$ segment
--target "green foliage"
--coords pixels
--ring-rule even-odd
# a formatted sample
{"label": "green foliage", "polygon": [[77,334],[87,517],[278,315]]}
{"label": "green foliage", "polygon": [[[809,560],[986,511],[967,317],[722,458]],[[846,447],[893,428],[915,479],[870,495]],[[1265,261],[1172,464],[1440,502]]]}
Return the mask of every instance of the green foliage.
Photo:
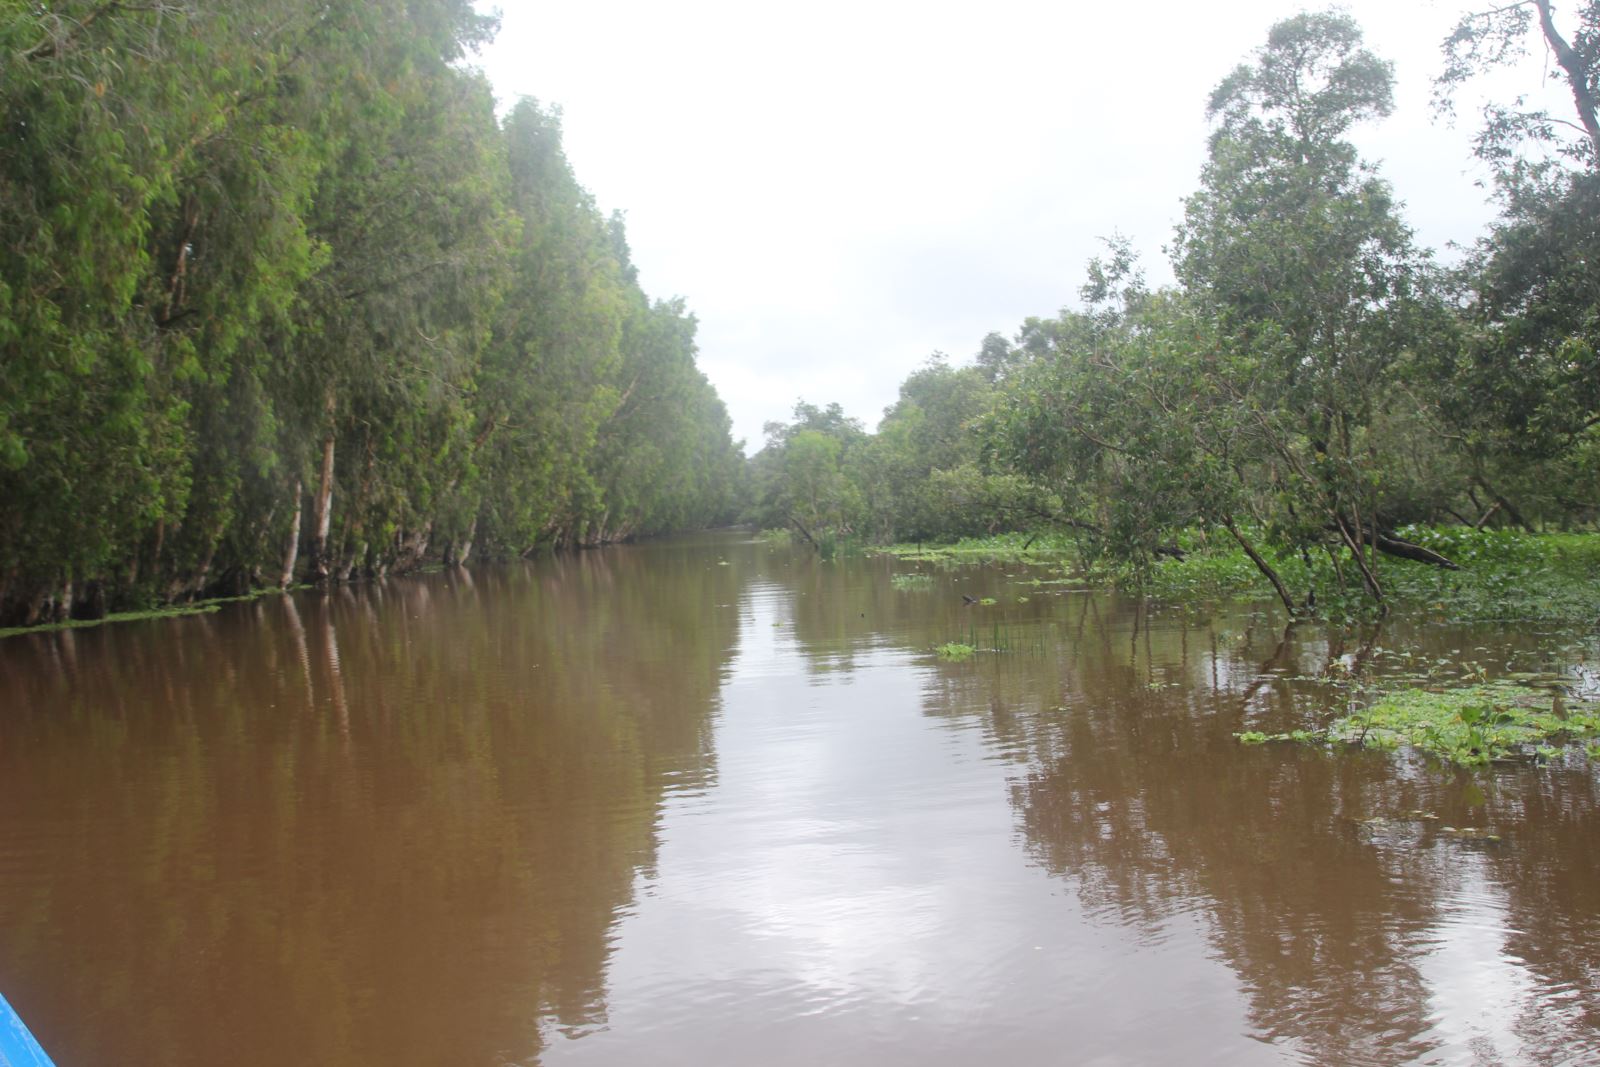
{"label": "green foliage", "polygon": [[[1569,12],[1566,37],[1544,2],[1469,12],[1447,44],[1441,95],[1537,41],[1573,89],[1576,124],[1514,104],[1491,109],[1479,153],[1494,166],[1503,217],[1448,279],[1416,246],[1388,186],[1351,144],[1352,131],[1390,111],[1394,75],[1342,13],[1289,17],[1209,97],[1210,152],[1172,247],[1174,286],[1151,290],[1123,237],[1089,264],[1078,307],[985,337],[971,367],[936,356],[907,378],[873,435],[835,405],[800,404],[748,462],[730,440],[727,411],[695,364],[695,320],[681,301],[650,301],[639,287],[621,215],[603,216],[570,169],[557,110],[521,100],[498,122],[487,84],[462,63],[495,29],[467,0],[343,0],[319,6],[225,0],[211,5],[16,7],[0,24],[0,100],[11,135],[0,172],[0,618],[33,622],[278,584],[300,569],[316,578],[632,537],[738,518],[789,530],[826,558],[863,543],[916,542],[928,558],[1072,556],[1081,572],[1184,599],[1269,587],[1292,613],[1352,614],[1397,599],[1455,618],[1585,618],[1597,610],[1588,543],[1505,541],[1504,528],[1571,529],[1600,518],[1600,208],[1594,104],[1599,7]],[[1463,565],[1459,573],[1389,561],[1382,538],[1408,538]]]}
{"label": "green foliage", "polygon": [[953,662],[961,662],[971,658],[978,651],[973,645],[957,642],[949,642],[939,646],[935,650],[936,655],[941,659]]}
{"label": "green foliage", "polygon": [[762,525],[793,524],[820,543],[826,531],[872,544],[901,538],[939,539],[1015,528],[1041,513],[1034,500],[1039,494],[1016,474],[988,471],[980,463],[980,441],[974,430],[993,399],[992,383],[976,368],[952,368],[938,353],[902,384],[898,402],[887,410],[877,433],[869,436],[835,404],[822,409],[801,401],[790,424],[769,424],[767,446],[749,461],[755,522]]}
{"label": "green foliage", "polygon": [[1304,744],[1320,743],[1326,740],[1325,733],[1317,731],[1296,730],[1288,732],[1271,734],[1258,731],[1244,731],[1235,733],[1234,736],[1241,745],[1260,745],[1279,742],[1290,742]]}
{"label": "green foliage", "polygon": [[[1392,600],[1408,612],[1454,621],[1532,620],[1583,623],[1600,616],[1600,534],[1530,535],[1511,530],[1476,530],[1458,526],[1402,527],[1397,534],[1460,563],[1459,571],[1398,561],[1383,572]],[[1263,591],[1259,573],[1238,548],[1186,536],[1181,541],[1189,551],[1184,560],[1166,559],[1156,565],[1147,588],[1154,595],[1177,601],[1195,601]],[[1287,582],[1321,591],[1318,603],[1323,614],[1350,616],[1370,611],[1347,573],[1344,588],[1328,554],[1309,556],[1310,566],[1298,555],[1285,553],[1277,562]]]}
{"label": "green foliage", "polygon": [[[1176,286],[1151,291],[1123,237],[1089,265],[1079,308],[1025,321],[1015,336],[987,335],[971,368],[953,368],[940,356],[909,377],[874,436],[838,411],[801,404],[792,425],[769,427],[769,446],[750,462],[763,524],[814,523],[871,541],[937,542],[1023,530],[1056,532],[1087,574],[1186,599],[1264,586],[1293,614],[1381,612],[1397,598],[1460,617],[1580,617],[1595,606],[1589,581],[1560,588],[1566,565],[1476,564],[1476,548],[1440,534],[1443,521],[1471,528],[1571,526],[1600,519],[1600,273],[1600,194],[1587,147],[1566,153],[1567,166],[1499,166],[1504,217],[1462,268],[1448,276],[1417,246],[1388,185],[1352,144],[1354,130],[1391,112],[1394,75],[1345,13],[1294,15],[1271,28],[1264,46],[1223,80],[1209,98],[1210,152],[1171,249]],[[1600,92],[1595,72],[1596,10],[1583,9],[1568,52],[1540,3],[1469,14],[1448,44],[1445,89],[1507,56],[1535,26],[1574,88],[1584,129],[1592,124],[1579,88]],[[1499,132],[1481,143],[1486,158],[1527,136],[1550,138],[1560,127],[1550,115],[1512,120],[1499,111]],[[1413,561],[1430,544],[1449,561],[1460,546],[1464,572],[1422,568]]]}
{"label": "green foliage", "polygon": [[901,591],[929,591],[934,587],[935,581],[932,575],[912,572],[903,572],[891,575],[890,582],[892,588]]}
{"label": "green foliage", "polygon": [[1517,525],[1595,520],[1600,491],[1596,422],[1600,414],[1600,370],[1595,310],[1600,301],[1595,255],[1600,249],[1600,121],[1596,114],[1600,80],[1600,6],[1588,2],[1560,12],[1546,0],[1468,10],[1445,43],[1446,66],[1436,81],[1436,106],[1449,113],[1458,88],[1480,75],[1527,55],[1530,46],[1546,54],[1549,76],[1566,81],[1573,107],[1571,119],[1530,105],[1523,96],[1487,106],[1476,153],[1493,168],[1502,217],[1457,274],[1462,303],[1462,343],[1441,353],[1432,372],[1443,385],[1444,407],[1468,461],[1476,512],[1497,513]]}
{"label": "green foliage", "polygon": [[1550,740],[1581,739],[1600,733],[1600,716],[1591,709],[1555,713],[1550,692],[1501,683],[1436,692],[1414,689],[1387,694],[1366,709],[1335,721],[1326,733],[1330,739],[1355,744],[1367,744],[1369,738],[1381,745],[1404,744],[1427,751],[1461,766],[1481,766],[1497,760],[1536,757]]}
{"label": "green foliage", "polygon": [[414,565],[431,553],[461,559],[472,547],[518,553],[544,544],[602,540],[731,518],[741,466],[721,403],[694,365],[693,320],[679,303],[651,305],[636,284],[619,218],[603,219],[565,164],[556,117],[525,101],[499,125],[486,81],[461,63],[495,28],[468,0],[343,0],[323,5],[225,0],[216,4],[18,6],[0,21],[0,105],[10,137],[0,170],[0,499],[0,617],[32,622],[278,583],[296,541],[315,577]]}
{"label": "green foliage", "polygon": [[[1387,185],[1347,140],[1350,130],[1391,110],[1392,71],[1363,47],[1358,27],[1342,14],[1307,14],[1277,24],[1263,47],[1213,92],[1211,153],[1172,250],[1178,287],[1151,293],[1121,238],[1090,264],[1080,309],[1026,322],[1013,341],[987,337],[977,368],[995,388],[986,411],[970,422],[983,446],[972,478],[1002,485],[1024,527],[1065,529],[1087,573],[1180,599],[1270,588],[1293,614],[1354,614],[1398,598],[1458,617],[1584,617],[1595,609],[1592,581],[1558,558],[1523,565],[1487,557],[1469,528],[1591,521],[1600,511],[1600,374],[1594,365],[1597,289],[1591,178],[1525,179],[1508,191],[1508,215],[1454,283],[1465,295],[1452,310],[1442,275],[1414,244]],[[1460,572],[1392,561],[1408,537],[1463,565]],[[934,471],[927,483],[962,493],[950,471]],[[1442,520],[1464,523],[1460,535],[1444,535]]]}
{"label": "green foliage", "polygon": [[[1503,177],[1525,171],[1530,161],[1526,150],[1531,147],[1555,154],[1555,158],[1593,166],[1600,135],[1595,116],[1597,85],[1596,57],[1600,54],[1600,7],[1592,3],[1575,4],[1576,30],[1559,27],[1554,6],[1547,0],[1476,7],[1465,12],[1443,44],[1445,65],[1435,82],[1435,106],[1444,114],[1454,114],[1454,94],[1463,85],[1485,73],[1526,57],[1530,38],[1555,61],[1549,75],[1566,80],[1571,91],[1578,123],[1529,105],[1525,96],[1487,105],[1477,147],[1479,156],[1497,167]],[[1534,170],[1545,169],[1543,161],[1533,163]]]}
{"label": "green foliage", "polygon": [[[1442,690],[1410,688],[1383,694],[1369,707],[1337,719],[1325,730],[1270,734],[1247,730],[1234,735],[1241,744],[1256,745],[1272,742],[1315,744],[1334,742],[1389,751],[1408,745],[1463,767],[1482,767],[1492,762],[1519,759],[1549,760],[1560,751],[1549,742],[1578,741],[1600,733],[1600,715],[1594,707],[1558,711],[1551,693],[1503,682]],[[1597,745],[1589,740],[1584,751],[1594,759]]]}
{"label": "green foliage", "polygon": [[1077,542],[1069,535],[1058,530],[1001,532],[992,536],[965,538],[953,542],[932,544],[902,543],[880,546],[875,551],[905,559],[938,561],[989,562],[1051,561],[1068,558],[1076,552]]}

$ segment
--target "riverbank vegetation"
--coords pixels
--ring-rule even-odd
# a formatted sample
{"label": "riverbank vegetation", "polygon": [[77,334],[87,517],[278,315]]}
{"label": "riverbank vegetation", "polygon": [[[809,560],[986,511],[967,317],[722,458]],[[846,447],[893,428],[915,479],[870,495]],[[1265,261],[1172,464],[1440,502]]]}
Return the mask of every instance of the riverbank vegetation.
{"label": "riverbank vegetation", "polygon": [[681,301],[650,301],[639,285],[619,215],[603,216],[567,166],[558,112],[524,99],[498,121],[487,82],[467,64],[496,28],[466,0],[272,1],[69,3],[10,6],[0,21],[0,108],[7,134],[0,169],[0,623],[34,623],[318,580],[556,545],[589,544],[731,518],[742,471],[723,405],[695,365],[695,322]]}
{"label": "riverbank vegetation", "polygon": [[[1385,570],[1388,600],[1413,615],[1455,621],[1539,621],[1584,624],[1600,619],[1600,534],[1581,532],[1528,533],[1514,528],[1475,529],[1461,525],[1413,525],[1398,528],[1398,537],[1458,562],[1458,567],[1393,566]],[[1160,557],[1143,570],[1103,554],[1086,565],[1078,543],[1067,533],[1011,532],[944,543],[902,543],[869,549],[907,561],[947,565],[967,563],[1028,563],[1055,568],[1063,583],[1118,587],[1166,601],[1188,603],[1266,593],[1258,568],[1236,543],[1191,528],[1175,535],[1174,553]],[[1279,551],[1273,561],[1287,584],[1321,591],[1316,604],[1319,614],[1332,617],[1355,617],[1370,613],[1373,604],[1348,570],[1341,570],[1327,554],[1310,556],[1309,564],[1298,555]],[[1262,532],[1251,527],[1246,534],[1264,538]]]}
{"label": "riverbank vegetation", "polygon": [[1351,142],[1352,131],[1391,112],[1394,76],[1346,14],[1302,14],[1275,25],[1264,46],[1218,85],[1206,106],[1213,125],[1208,158],[1170,247],[1174,284],[1151,288],[1123,238],[1090,264],[1078,307],[1026,321],[1012,337],[991,333],[967,367],[938,356],[907,379],[874,434],[834,405],[799,404],[790,423],[768,425],[765,448],[751,460],[752,521],[791,528],[805,542],[933,543],[996,535],[1069,538],[1078,568],[1159,592],[1235,592],[1248,580],[1294,615],[1385,609],[1397,598],[1476,618],[1595,618],[1594,541],[1562,535],[1592,529],[1600,513],[1600,168],[1600,11],[1580,9],[1563,36],[1547,3],[1535,0],[1466,16],[1445,45],[1446,65],[1436,84],[1442,109],[1471,77],[1528,47],[1549,51],[1573,97],[1574,114],[1527,112],[1520,102],[1491,108],[1477,146],[1492,175],[1501,218],[1458,265],[1446,268],[1415,241],[1389,185]]}
{"label": "riverbank vegetation", "polygon": [[[1387,597],[1412,615],[1459,621],[1541,621],[1585,624],[1600,620],[1600,535],[1589,533],[1527,533],[1513,529],[1477,530],[1461,526],[1405,526],[1396,531],[1400,537],[1458,562],[1457,568],[1395,565],[1384,570]],[[1230,543],[1204,544],[1186,536],[1184,559],[1162,559],[1150,569],[1144,588],[1159,598],[1186,601],[1262,591],[1259,572],[1243,552]],[[1321,591],[1319,610],[1324,615],[1353,617],[1369,610],[1370,601],[1348,572],[1341,573],[1327,556],[1312,556],[1309,567],[1299,556],[1289,555],[1277,562],[1288,584]]]}

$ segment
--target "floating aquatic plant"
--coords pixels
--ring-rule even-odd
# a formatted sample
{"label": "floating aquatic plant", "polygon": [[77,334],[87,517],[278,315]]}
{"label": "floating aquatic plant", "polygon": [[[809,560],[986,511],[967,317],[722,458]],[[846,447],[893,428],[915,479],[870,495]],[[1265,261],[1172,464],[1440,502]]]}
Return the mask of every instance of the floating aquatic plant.
{"label": "floating aquatic plant", "polygon": [[[1388,750],[1404,745],[1425,751],[1465,767],[1482,766],[1496,761],[1551,758],[1559,752],[1552,743],[1600,737],[1600,710],[1592,707],[1565,708],[1550,691],[1503,683],[1491,683],[1441,690],[1410,688],[1384,694],[1371,706],[1334,721],[1326,730],[1270,734],[1250,730],[1234,735],[1243,744],[1259,744],[1275,741],[1306,743],[1335,742]],[[1591,740],[1584,751],[1595,759],[1600,747]]]}

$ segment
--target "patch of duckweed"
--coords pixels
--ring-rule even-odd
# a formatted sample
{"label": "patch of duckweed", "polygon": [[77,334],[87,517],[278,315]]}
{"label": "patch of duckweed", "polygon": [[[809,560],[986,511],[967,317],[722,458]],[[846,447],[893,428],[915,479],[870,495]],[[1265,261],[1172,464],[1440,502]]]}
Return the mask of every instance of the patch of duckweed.
{"label": "patch of duckweed", "polygon": [[936,583],[932,575],[913,572],[903,572],[891,575],[890,584],[894,589],[902,591],[927,591],[932,589]]}
{"label": "patch of duckweed", "polygon": [[1547,760],[1559,754],[1558,744],[1588,740],[1584,751],[1591,758],[1600,758],[1600,746],[1593,739],[1600,735],[1600,709],[1592,706],[1565,707],[1550,690],[1499,682],[1444,689],[1408,688],[1386,693],[1365,709],[1337,719],[1326,730],[1268,734],[1250,730],[1235,735],[1241,744],[1261,744],[1281,741],[1311,744],[1332,742],[1390,751],[1404,746],[1424,751],[1462,767],[1481,767],[1497,761]]}
{"label": "patch of duckweed", "polygon": [[941,659],[952,662],[962,662],[972,657],[978,651],[973,645],[957,642],[948,642],[935,648],[935,654]]}
{"label": "patch of duckweed", "polygon": [[1497,760],[1536,758],[1553,752],[1550,742],[1600,736],[1600,716],[1594,708],[1562,709],[1551,692],[1508,683],[1492,683],[1438,691],[1411,688],[1386,694],[1370,707],[1332,723],[1330,737],[1359,745],[1372,735],[1427,751],[1463,766],[1481,766]]}

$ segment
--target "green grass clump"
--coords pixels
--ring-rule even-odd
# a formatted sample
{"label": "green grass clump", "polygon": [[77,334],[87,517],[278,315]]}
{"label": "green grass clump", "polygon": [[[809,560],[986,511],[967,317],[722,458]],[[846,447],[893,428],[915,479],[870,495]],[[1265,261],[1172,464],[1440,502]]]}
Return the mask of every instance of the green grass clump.
{"label": "green grass clump", "polygon": [[935,648],[936,655],[942,659],[953,662],[961,662],[970,658],[978,651],[975,647],[968,644],[956,642],[948,642]]}
{"label": "green grass clump", "polygon": [[[1234,545],[1211,544],[1193,535],[1181,539],[1187,555],[1181,560],[1165,558],[1156,563],[1149,578],[1149,592],[1162,599],[1182,601],[1219,598],[1257,592],[1259,587],[1271,595],[1270,588],[1245,553]],[[1127,578],[1122,578],[1119,584],[1126,584]],[[1274,567],[1282,566],[1277,560]]]}
{"label": "green grass clump", "polygon": [[[1259,744],[1276,741],[1307,743],[1337,742],[1387,751],[1405,746],[1428,752],[1458,766],[1475,767],[1498,761],[1549,758],[1556,753],[1555,743],[1586,740],[1600,736],[1600,708],[1586,706],[1558,711],[1553,692],[1505,683],[1493,683],[1441,690],[1410,688],[1384,694],[1370,707],[1338,719],[1325,730],[1272,734],[1250,731],[1234,734],[1241,744]],[[1600,756],[1600,746],[1591,740],[1584,750],[1591,759]]]}
{"label": "green grass clump", "polygon": [[894,589],[902,591],[924,591],[931,590],[935,584],[935,580],[932,575],[910,572],[904,572],[891,575],[890,584]]}
{"label": "green grass clump", "polygon": [[1255,731],[1236,732],[1235,736],[1239,743],[1249,745],[1257,745],[1274,742],[1320,743],[1326,739],[1326,735],[1319,731],[1296,730],[1289,733],[1271,734]]}
{"label": "green grass clump", "polygon": [[1536,757],[1550,741],[1600,735],[1600,716],[1592,707],[1556,714],[1552,692],[1499,683],[1441,691],[1406,689],[1383,696],[1369,708],[1336,721],[1328,730],[1333,739],[1362,744],[1369,737],[1422,749],[1463,766],[1480,766],[1497,760]]}
{"label": "green grass clump", "polygon": [[1067,534],[1053,531],[1036,533],[1013,532],[978,538],[967,538],[951,543],[901,543],[875,548],[873,552],[902,558],[949,562],[1000,562],[1051,561],[1059,560],[1075,553],[1075,544]]}

